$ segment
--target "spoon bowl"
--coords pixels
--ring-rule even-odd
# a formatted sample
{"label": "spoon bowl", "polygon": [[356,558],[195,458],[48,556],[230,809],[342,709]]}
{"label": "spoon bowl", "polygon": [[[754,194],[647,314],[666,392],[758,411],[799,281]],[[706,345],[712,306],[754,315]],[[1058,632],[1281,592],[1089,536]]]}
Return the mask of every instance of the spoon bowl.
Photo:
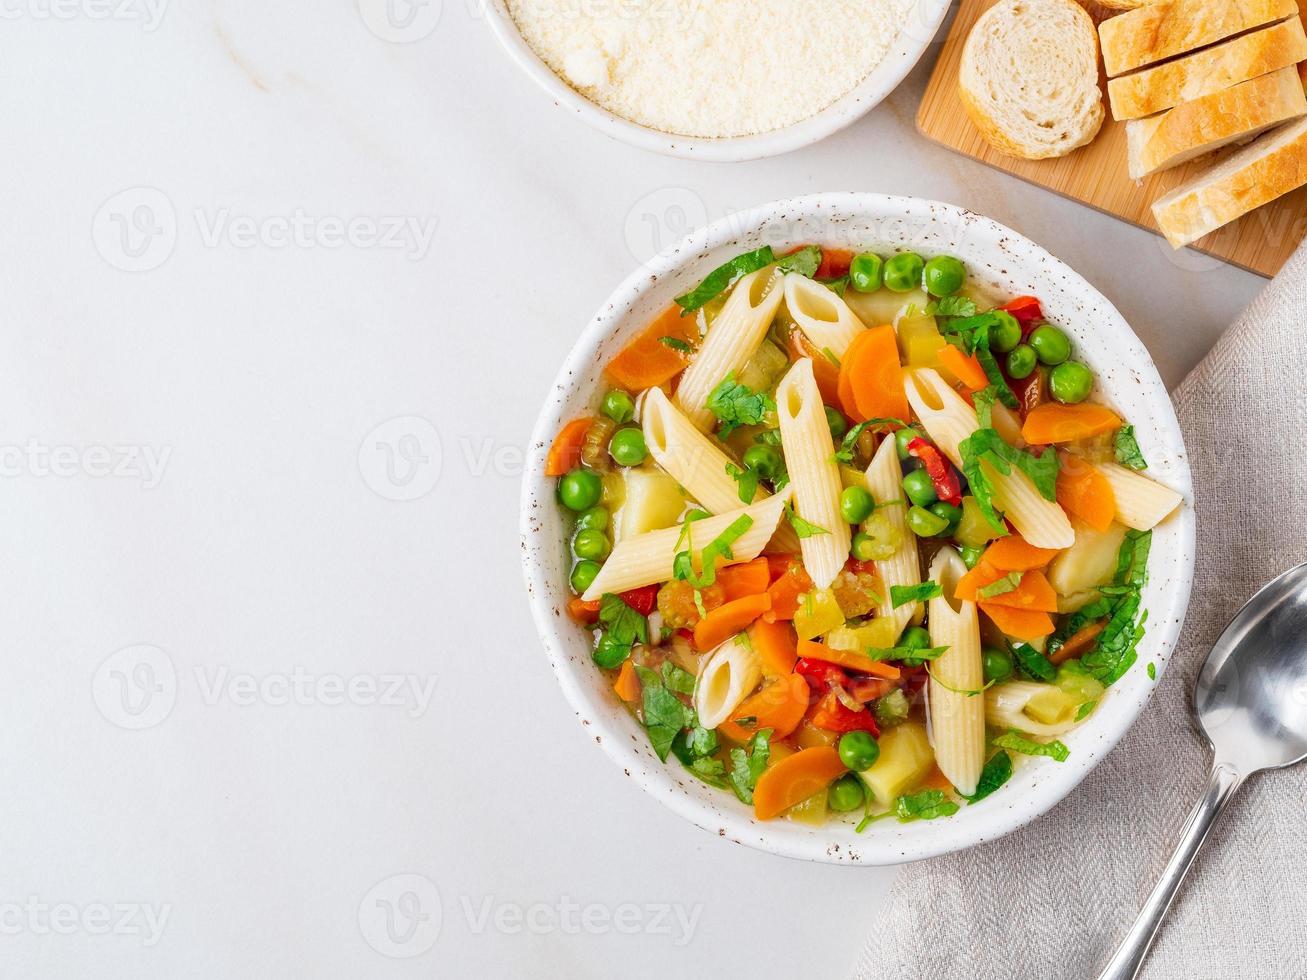
{"label": "spoon bowl", "polygon": [[1098,980],[1129,980],[1137,976],[1164,917],[1195,858],[1223,810],[1245,779],[1261,770],[1290,766],[1307,758],[1307,563],[1287,570],[1258,591],[1237,613],[1217,640],[1197,679],[1194,702],[1197,721],[1213,749],[1213,768],[1205,794],[1192,811],[1172,857],[1121,946]]}

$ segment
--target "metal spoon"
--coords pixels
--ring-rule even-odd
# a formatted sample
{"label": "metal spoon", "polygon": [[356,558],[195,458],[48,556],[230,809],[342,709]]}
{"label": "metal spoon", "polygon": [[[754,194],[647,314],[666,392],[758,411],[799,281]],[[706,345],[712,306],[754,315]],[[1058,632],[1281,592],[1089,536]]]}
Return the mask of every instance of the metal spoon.
{"label": "metal spoon", "polygon": [[1213,770],[1205,793],[1188,818],[1173,856],[1119,949],[1098,980],[1129,980],[1136,976],[1183,879],[1226,805],[1249,776],[1261,770],[1286,767],[1307,759],[1307,563],[1288,570],[1258,591],[1239,611],[1215,643],[1196,683],[1194,707],[1200,726],[1213,750]]}

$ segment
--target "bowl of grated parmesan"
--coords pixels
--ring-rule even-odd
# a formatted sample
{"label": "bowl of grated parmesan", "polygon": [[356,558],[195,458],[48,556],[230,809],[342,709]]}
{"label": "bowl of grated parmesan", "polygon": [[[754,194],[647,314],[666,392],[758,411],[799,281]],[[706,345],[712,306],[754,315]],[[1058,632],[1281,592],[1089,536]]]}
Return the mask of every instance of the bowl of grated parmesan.
{"label": "bowl of grated parmesan", "polygon": [[818,5],[805,0],[489,0],[485,8],[494,33],[515,62],[560,105],[608,136],[638,147],[674,156],[716,161],[738,161],[776,155],[811,144],[849,125],[883,100],[916,64],[935,35],[949,7],[949,0],[839,0]]}

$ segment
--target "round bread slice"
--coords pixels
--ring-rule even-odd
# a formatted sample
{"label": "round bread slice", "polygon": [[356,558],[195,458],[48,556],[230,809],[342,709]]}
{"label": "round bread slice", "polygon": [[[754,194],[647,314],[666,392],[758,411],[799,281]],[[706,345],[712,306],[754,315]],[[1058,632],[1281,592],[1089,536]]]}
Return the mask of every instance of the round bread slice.
{"label": "round bread slice", "polygon": [[1090,16],[1074,0],[1001,0],[978,18],[963,47],[959,80],[960,97],[968,113],[986,140],[998,150],[1025,159],[1056,158],[1090,142],[1098,133],[1105,115],[1098,79],[1098,39]]}

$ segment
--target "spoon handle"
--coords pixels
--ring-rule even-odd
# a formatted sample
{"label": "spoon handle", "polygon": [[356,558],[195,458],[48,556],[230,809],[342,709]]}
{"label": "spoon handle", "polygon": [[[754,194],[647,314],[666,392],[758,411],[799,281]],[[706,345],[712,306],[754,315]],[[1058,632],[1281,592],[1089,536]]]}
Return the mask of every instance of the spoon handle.
{"label": "spoon handle", "polygon": [[1205,794],[1196,805],[1184,827],[1173,855],[1141,910],[1132,928],[1115,955],[1100,975],[1099,980],[1132,980],[1138,973],[1179,887],[1219,816],[1244,779],[1233,767],[1218,761],[1214,765]]}

